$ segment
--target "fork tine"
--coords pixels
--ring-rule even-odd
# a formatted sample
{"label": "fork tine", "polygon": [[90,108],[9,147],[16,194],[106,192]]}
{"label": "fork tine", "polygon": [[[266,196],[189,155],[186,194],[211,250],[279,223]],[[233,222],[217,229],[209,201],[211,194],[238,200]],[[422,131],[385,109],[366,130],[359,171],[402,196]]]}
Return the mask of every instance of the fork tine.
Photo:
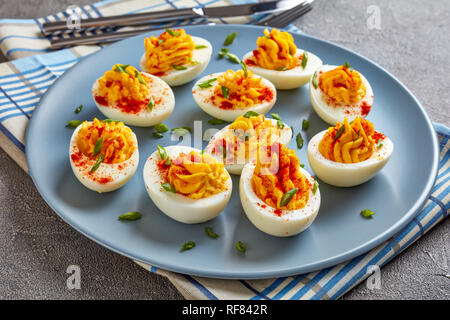
{"label": "fork tine", "polygon": [[275,27],[279,28],[283,28],[290,24],[290,23],[311,10],[312,10],[312,5],[308,4],[299,10],[288,16],[277,24]]}
{"label": "fork tine", "polygon": [[[312,9],[311,4],[314,0],[306,0],[292,9],[285,11],[280,14],[273,16],[264,18],[255,24],[257,25],[268,26],[272,26],[276,27],[284,25],[285,26],[291,22],[293,16],[298,17]],[[288,21],[288,23],[284,24],[285,21]]]}

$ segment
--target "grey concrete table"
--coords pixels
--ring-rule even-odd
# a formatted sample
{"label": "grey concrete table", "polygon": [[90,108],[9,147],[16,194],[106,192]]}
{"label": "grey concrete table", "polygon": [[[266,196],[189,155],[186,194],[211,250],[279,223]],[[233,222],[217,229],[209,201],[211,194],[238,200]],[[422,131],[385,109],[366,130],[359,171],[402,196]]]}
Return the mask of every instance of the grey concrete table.
{"label": "grey concrete table", "polygon": [[[167,279],[146,271],[128,259],[110,251],[81,235],[61,220],[43,200],[30,179],[4,152],[0,149],[0,299],[184,299]],[[448,35],[450,28],[450,2],[446,0],[425,1],[419,0],[375,1],[333,1],[317,0],[313,10],[294,24],[310,34],[345,46],[375,61],[399,78],[421,101],[434,121],[450,125],[450,91],[448,86],[450,71],[450,43]],[[381,270],[381,289],[369,290],[363,282],[344,296],[343,299],[450,299],[450,251],[449,246],[450,222],[448,218]],[[84,5],[95,1],[87,0],[1,0],[0,5],[0,18],[31,18],[43,16],[65,9],[69,4]],[[81,269],[81,290],[68,290],[66,286],[67,277],[66,270],[69,265],[79,265]],[[379,20],[373,15],[379,10]]]}

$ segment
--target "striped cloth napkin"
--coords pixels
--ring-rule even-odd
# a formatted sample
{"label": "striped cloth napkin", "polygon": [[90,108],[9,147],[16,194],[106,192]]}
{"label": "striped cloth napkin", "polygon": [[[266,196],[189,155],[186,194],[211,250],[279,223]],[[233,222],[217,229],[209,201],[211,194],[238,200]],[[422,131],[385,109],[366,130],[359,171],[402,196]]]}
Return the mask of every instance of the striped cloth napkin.
{"label": "striped cloth napkin", "polygon": [[[187,299],[336,299],[367,278],[378,268],[383,266],[440,222],[447,218],[450,207],[450,129],[435,123],[435,128],[439,138],[440,148],[439,173],[434,187],[421,212],[401,231],[388,240],[366,253],[351,260],[329,268],[301,275],[271,279],[245,281],[241,280],[225,280],[196,277],[171,272],[137,262],[141,266],[152,272],[167,277]],[[61,12],[48,17],[27,20],[5,19],[0,20],[0,49],[10,61],[0,64],[0,146],[27,172],[27,165],[24,154],[25,148],[25,130],[33,111],[43,94],[61,74],[78,62],[82,57],[98,50],[101,46],[82,46],[51,52],[49,48],[49,40],[41,34],[42,22],[65,19],[67,12]],[[198,0],[131,0],[125,1],[107,0],[78,9],[82,18],[129,13],[206,5],[221,5],[251,2],[246,0],[214,0],[210,1]],[[264,16],[260,15],[245,18],[219,19],[221,23],[249,23]],[[188,25],[190,21],[178,21],[167,25]],[[119,28],[100,30],[95,33],[110,31],[114,32]],[[63,37],[76,37],[81,33],[71,33]],[[294,26],[289,26],[289,30],[293,32],[298,31]]]}

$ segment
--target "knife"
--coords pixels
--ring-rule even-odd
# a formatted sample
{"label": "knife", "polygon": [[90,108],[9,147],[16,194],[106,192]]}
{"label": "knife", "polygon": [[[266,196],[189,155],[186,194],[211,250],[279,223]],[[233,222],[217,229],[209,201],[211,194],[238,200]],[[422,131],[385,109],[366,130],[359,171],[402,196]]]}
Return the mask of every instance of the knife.
{"label": "knife", "polygon": [[[95,28],[109,26],[118,26],[155,23],[165,21],[200,18],[221,18],[250,15],[256,13],[269,13],[291,9],[306,0],[280,0],[257,3],[238,5],[211,7],[202,7],[186,8],[170,10],[149,12],[136,14],[129,14],[87,19],[81,19],[77,25],[77,29]],[[53,32],[73,30],[69,21],[58,21],[56,22],[47,22],[43,24],[43,31],[45,35]]]}

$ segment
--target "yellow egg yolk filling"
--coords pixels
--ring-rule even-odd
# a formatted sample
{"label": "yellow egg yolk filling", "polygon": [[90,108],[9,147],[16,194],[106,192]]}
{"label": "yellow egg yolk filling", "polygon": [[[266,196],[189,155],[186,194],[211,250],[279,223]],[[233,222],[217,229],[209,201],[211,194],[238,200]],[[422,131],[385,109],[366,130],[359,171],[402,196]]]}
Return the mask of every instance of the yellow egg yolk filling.
{"label": "yellow egg yolk filling", "polygon": [[[284,210],[296,210],[305,207],[309,199],[309,193],[312,187],[307,178],[299,171],[300,162],[294,151],[289,149],[282,144],[276,143],[266,150],[268,150],[268,159],[262,162],[259,156],[251,181],[252,187],[257,196],[266,204],[274,208]],[[298,188],[298,190],[289,202],[283,206],[279,206],[283,195],[295,188]]]}
{"label": "yellow egg yolk filling", "polygon": [[299,59],[295,55],[297,49],[292,35],[287,32],[281,32],[276,29],[272,29],[270,33],[266,28],[263,37],[258,37],[257,42],[257,49],[253,50],[254,62],[259,66],[266,69],[275,70],[283,70],[295,68],[299,63]]}
{"label": "yellow egg yolk filling", "polygon": [[99,79],[98,84],[98,90],[97,95],[103,97],[110,103],[121,103],[124,101],[132,101],[132,100],[140,102],[148,100],[149,90],[148,84],[149,79],[142,74],[133,66],[116,64]]}
{"label": "yellow egg yolk filling", "polygon": [[104,157],[103,163],[119,163],[128,160],[134,152],[136,147],[132,132],[130,128],[124,126],[123,122],[117,122],[113,121],[109,122],[102,122],[95,118],[92,123],[85,121],[82,123],[76,139],[76,143],[81,152],[86,156],[90,158],[95,158],[102,153]]}
{"label": "yellow egg yolk filling", "polygon": [[195,48],[195,44],[189,35],[182,29],[176,29],[172,30],[167,30],[158,37],[151,36],[150,38],[146,38],[145,41],[146,59],[145,64],[146,70],[151,73],[157,75],[192,62],[193,52]]}
{"label": "yellow egg yolk filling", "polygon": [[345,117],[343,124],[337,122],[335,127],[330,127],[323,137],[319,144],[319,152],[326,158],[332,161],[344,163],[357,163],[366,160],[372,156],[379,140],[384,138],[384,135],[375,131],[372,123],[362,118],[358,117],[350,124]]}
{"label": "yellow egg yolk filling", "polygon": [[238,160],[247,160],[251,158],[257,158],[259,150],[266,150],[266,147],[271,145],[279,139],[281,134],[281,129],[276,125],[274,125],[270,119],[265,119],[264,115],[253,116],[248,118],[243,115],[237,118],[228,128],[225,133],[223,138],[217,141],[213,150],[213,154],[221,154],[225,160],[226,163],[235,162]]}
{"label": "yellow egg yolk filling", "polygon": [[268,97],[267,89],[261,83],[261,78],[256,78],[252,72],[249,69],[246,76],[244,71],[241,69],[236,71],[228,70],[217,78],[218,85],[216,85],[214,91],[215,95],[214,100],[218,100],[218,104],[221,108],[228,109],[239,109],[249,107],[261,102]]}
{"label": "yellow egg yolk filling", "polygon": [[339,103],[351,104],[356,103],[362,100],[366,93],[366,88],[358,71],[357,71],[345,66],[340,66],[324,73],[319,78],[319,86],[323,93],[327,95],[332,100]]}
{"label": "yellow egg yolk filling", "polygon": [[171,163],[167,173],[167,180],[173,187],[177,193],[187,196],[193,199],[197,199],[206,198],[228,189],[226,184],[228,177],[223,164],[219,162],[208,154],[201,154],[193,151],[188,154],[182,153],[175,159],[171,160]]}

